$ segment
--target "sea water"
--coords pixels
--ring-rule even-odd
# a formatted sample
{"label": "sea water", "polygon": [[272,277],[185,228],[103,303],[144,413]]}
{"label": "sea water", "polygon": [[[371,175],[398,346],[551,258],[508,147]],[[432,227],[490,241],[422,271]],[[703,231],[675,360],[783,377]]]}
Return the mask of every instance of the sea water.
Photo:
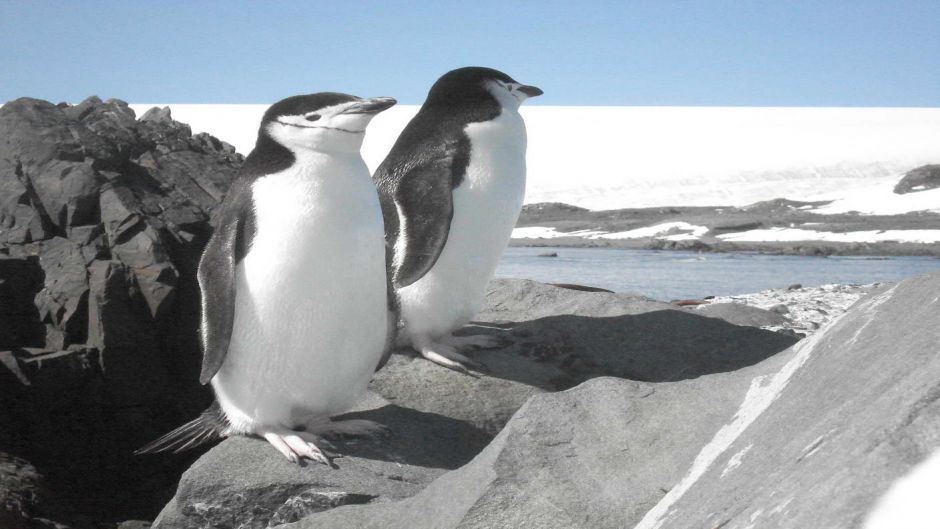
{"label": "sea water", "polygon": [[[707,296],[738,295],[797,284],[808,287],[834,283],[843,284],[862,284],[897,281],[915,275],[940,269],[940,257],[876,257],[854,256],[813,257],[744,253],[699,253],[693,252],[598,248],[510,247],[505,251],[495,276],[530,279],[548,283],[572,283],[604,288],[618,292],[634,292],[659,300],[698,299]],[[538,257],[546,252],[557,252],[558,257]]]}

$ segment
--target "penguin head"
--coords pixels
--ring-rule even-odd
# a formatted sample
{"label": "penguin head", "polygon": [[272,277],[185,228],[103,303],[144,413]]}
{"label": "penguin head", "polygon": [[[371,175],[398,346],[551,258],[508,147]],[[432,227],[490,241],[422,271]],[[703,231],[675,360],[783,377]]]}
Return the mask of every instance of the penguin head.
{"label": "penguin head", "polygon": [[440,77],[430,89],[425,105],[443,105],[452,106],[471,105],[495,101],[504,108],[517,109],[522,102],[529,98],[543,94],[542,90],[534,86],[521,84],[503,72],[485,67],[465,67],[450,71]]}
{"label": "penguin head", "polygon": [[390,97],[362,98],[342,93],[323,92],[290,97],[273,104],[264,114],[259,132],[259,142],[265,135],[293,152],[309,151],[332,152],[358,152],[363,141],[366,127],[376,114],[396,104],[396,100]]}

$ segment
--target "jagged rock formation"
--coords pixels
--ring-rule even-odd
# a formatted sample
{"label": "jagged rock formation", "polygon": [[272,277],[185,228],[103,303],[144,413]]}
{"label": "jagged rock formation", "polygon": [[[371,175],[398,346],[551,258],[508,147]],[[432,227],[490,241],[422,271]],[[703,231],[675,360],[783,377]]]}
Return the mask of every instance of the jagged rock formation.
{"label": "jagged rock formation", "polygon": [[0,107],[0,300],[0,449],[24,457],[43,471],[52,490],[74,493],[79,514],[94,516],[147,515],[146,495],[163,494],[176,469],[163,470],[156,460],[133,459],[129,452],[185,418],[206,402],[206,394],[194,382],[199,360],[197,336],[199,298],[194,276],[199,255],[210,233],[210,215],[221,200],[243,159],[231,146],[205,134],[193,135],[187,125],[173,121],[167,109],[154,109],[138,119],[125,102],[92,97],[73,107],[23,97]]}

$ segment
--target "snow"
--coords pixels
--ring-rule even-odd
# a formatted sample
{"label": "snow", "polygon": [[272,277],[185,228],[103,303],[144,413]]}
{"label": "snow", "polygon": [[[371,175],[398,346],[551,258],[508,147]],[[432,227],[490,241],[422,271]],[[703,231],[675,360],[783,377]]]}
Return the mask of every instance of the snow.
{"label": "snow", "polygon": [[599,230],[578,230],[570,232],[559,232],[553,227],[529,227],[515,228],[512,233],[511,238],[536,238],[549,239],[565,237],[576,237],[588,239],[626,239],[649,238],[653,237],[668,240],[692,240],[697,239],[709,231],[707,227],[693,225],[686,222],[669,222],[653,226],[640,228],[632,230],[612,233]]}
{"label": "snow", "polygon": [[[693,225],[689,223],[680,221],[664,223],[653,226],[620,232],[609,233],[592,237],[602,239],[630,239],[655,237],[667,240],[694,240],[699,238],[709,231],[707,227]],[[674,233],[677,231],[689,233]]]}
{"label": "snow", "polygon": [[[816,200],[820,197],[842,198],[848,188],[894,185],[904,172],[921,165],[940,162],[940,108],[795,108],[715,107],[574,107],[522,106],[529,134],[527,203],[558,201],[594,209],[636,207],[716,205],[739,206],[779,197],[801,200]],[[174,118],[190,124],[195,132],[208,132],[236,146],[239,152],[247,154],[254,144],[258,124],[267,105],[170,105]],[[402,129],[419,107],[400,104],[376,117],[366,136],[362,154],[372,170],[380,163]],[[915,193],[899,202],[897,207],[919,207],[930,200]],[[133,104],[138,116],[151,107],[167,105]],[[938,203],[935,194],[930,208]]]}
{"label": "snow", "polygon": [[570,232],[559,232],[553,227],[536,227],[527,227],[515,228],[511,234],[511,238],[530,238],[549,239],[565,237],[588,237],[593,235],[607,233],[601,231],[581,230]]}
{"label": "snow", "polygon": [[812,212],[822,214],[835,214],[853,211],[868,215],[888,215],[901,214],[913,211],[931,211],[940,213],[940,188],[911,192],[903,194],[894,194],[893,189],[898,180],[894,180],[850,190],[843,193],[841,197],[829,204],[812,210]]}
{"label": "snow", "polygon": [[940,488],[940,448],[912,469],[909,473],[895,482],[883,497],[879,499],[864,525],[864,529],[936,529],[940,523],[940,505],[937,501],[937,493]]}
{"label": "snow", "polygon": [[[768,228],[718,235],[717,238],[729,242],[792,242],[805,241],[870,243],[890,241],[908,243],[933,243],[940,242],[940,230],[877,230],[846,232],[842,233],[811,230],[800,228]],[[553,227],[524,227],[514,229],[510,238],[550,239],[566,237],[577,237],[587,239],[624,239],[653,238],[676,241],[685,240],[698,240],[709,231],[707,227],[694,225],[684,222],[671,222],[627,231],[609,233],[598,230],[580,230],[569,232],[559,232]]]}
{"label": "snow", "polygon": [[795,228],[770,228],[768,229],[756,229],[743,232],[723,234],[716,237],[722,240],[732,242],[784,242],[807,241],[842,242],[883,242],[890,241],[910,243],[931,243],[940,242],[940,230],[879,230],[847,232],[843,233],[818,231]]}

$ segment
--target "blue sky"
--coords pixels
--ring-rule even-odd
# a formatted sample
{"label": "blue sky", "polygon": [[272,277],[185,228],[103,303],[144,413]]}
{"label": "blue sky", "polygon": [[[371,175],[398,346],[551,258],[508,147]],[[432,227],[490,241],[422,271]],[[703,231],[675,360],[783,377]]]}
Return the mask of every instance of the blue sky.
{"label": "blue sky", "polygon": [[409,105],[421,103],[430,84],[443,72],[463,65],[484,65],[501,69],[520,81],[542,87],[547,94],[531,103],[557,105],[871,106],[940,106],[940,1],[708,1],[570,2],[506,0],[499,1],[377,2],[111,2],[93,1],[53,2],[0,0],[0,102],[27,95],[51,100],[76,102],[91,94],[137,102],[184,103],[268,103],[292,94],[325,90],[342,91],[364,96],[390,95]]}

